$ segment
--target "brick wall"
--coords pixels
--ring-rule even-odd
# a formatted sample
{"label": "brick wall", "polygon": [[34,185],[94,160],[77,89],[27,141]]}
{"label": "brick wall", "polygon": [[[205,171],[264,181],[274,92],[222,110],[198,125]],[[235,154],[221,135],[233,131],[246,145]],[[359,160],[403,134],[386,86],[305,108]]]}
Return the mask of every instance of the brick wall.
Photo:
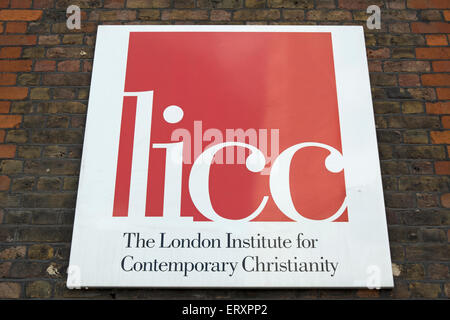
{"label": "brick wall", "polygon": [[[450,2],[446,0],[315,0],[0,0],[0,298],[180,298],[436,298],[445,299],[450,297],[450,285],[448,271],[449,249],[450,99]],[[387,212],[395,282],[394,290],[119,290],[115,289],[71,291],[65,288],[66,270],[68,264],[73,219],[96,31],[98,24],[349,24],[366,25],[366,8],[373,3],[382,8],[381,30],[365,30]],[[71,31],[66,28],[66,9],[71,4],[80,5],[82,14],[82,29]]]}

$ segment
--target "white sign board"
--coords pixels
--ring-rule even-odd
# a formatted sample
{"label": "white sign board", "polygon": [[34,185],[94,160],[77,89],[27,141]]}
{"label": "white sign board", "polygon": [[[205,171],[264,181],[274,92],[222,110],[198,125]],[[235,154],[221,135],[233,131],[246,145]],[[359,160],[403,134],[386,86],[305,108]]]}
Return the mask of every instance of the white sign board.
{"label": "white sign board", "polygon": [[100,26],[98,30],[67,284],[69,288],[92,287],[341,287],[389,288],[393,286],[388,237],[366,54],[362,27],[348,26]]}

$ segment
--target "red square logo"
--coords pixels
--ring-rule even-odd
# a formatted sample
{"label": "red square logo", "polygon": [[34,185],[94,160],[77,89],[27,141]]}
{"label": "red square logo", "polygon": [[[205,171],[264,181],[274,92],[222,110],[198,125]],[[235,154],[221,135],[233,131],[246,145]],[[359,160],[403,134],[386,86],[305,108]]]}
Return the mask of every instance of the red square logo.
{"label": "red square logo", "polygon": [[[133,146],[137,143],[135,135],[136,110],[140,93],[152,91],[152,104],[146,197],[145,216],[162,216],[168,210],[183,217],[193,217],[193,221],[207,221],[220,219],[258,221],[298,221],[302,219],[341,221],[348,221],[344,172],[340,162],[342,152],[331,33],[249,32],[130,32],[128,56],[124,91],[130,93],[124,99],[119,147],[113,216],[119,217],[128,215],[133,157]],[[251,155],[256,158],[263,156],[264,162],[251,168]],[[170,159],[181,149],[182,163]]]}

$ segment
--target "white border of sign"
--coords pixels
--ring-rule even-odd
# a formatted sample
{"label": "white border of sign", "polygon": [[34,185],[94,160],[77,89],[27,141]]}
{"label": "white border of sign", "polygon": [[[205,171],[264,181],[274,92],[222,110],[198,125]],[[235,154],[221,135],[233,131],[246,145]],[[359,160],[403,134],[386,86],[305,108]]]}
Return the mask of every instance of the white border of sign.
{"label": "white border of sign", "polygon": [[[363,28],[359,26],[99,26],[98,30],[78,193],[67,286],[71,288],[90,287],[204,287],[214,288],[235,287],[256,288],[280,288],[311,287],[322,288],[371,287],[391,288],[393,283],[389,246],[381,177]],[[321,246],[328,247],[326,254],[331,254],[345,262],[341,267],[344,271],[327,280],[307,276],[299,282],[292,281],[292,276],[279,274],[275,277],[254,273],[235,277],[226,281],[213,279],[201,274],[192,276],[187,280],[174,275],[169,276],[133,274],[123,275],[118,268],[118,261],[126,254],[121,237],[124,219],[112,219],[112,211],[117,160],[117,149],[123,99],[129,35],[130,32],[331,32],[333,49],[343,153],[349,219],[349,223],[317,223],[310,221],[298,223],[270,222],[270,231],[267,223],[244,223],[233,225],[233,232],[238,235],[261,232],[279,234],[294,232],[314,233],[322,238]],[[156,233],[160,227],[157,222],[150,225],[145,217],[131,215],[127,219],[127,232]],[[191,226],[195,232],[211,234],[223,231],[220,223],[198,223]],[[230,259],[241,251],[228,249],[219,254],[224,259]],[[180,236],[189,235],[189,225],[185,225],[178,230]],[[189,255],[202,255],[209,256],[211,252],[188,251]],[[180,258],[179,253],[167,253],[167,258]],[[286,253],[280,252],[280,258]]]}

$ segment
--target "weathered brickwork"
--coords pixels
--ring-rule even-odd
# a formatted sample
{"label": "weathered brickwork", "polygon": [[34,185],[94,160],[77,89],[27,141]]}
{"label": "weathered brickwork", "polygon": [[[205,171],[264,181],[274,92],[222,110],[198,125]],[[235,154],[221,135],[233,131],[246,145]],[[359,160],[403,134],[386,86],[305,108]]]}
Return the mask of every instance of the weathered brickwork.
{"label": "weathered brickwork", "polygon": [[[448,299],[450,295],[449,266],[450,176],[450,1],[441,0],[176,0],[0,0],[0,298],[161,298],[270,298],[274,299],[303,298],[429,298]],[[73,220],[96,31],[98,24],[237,24],[364,25],[386,203],[395,285],[393,290],[94,290],[69,290],[65,288],[66,270],[68,263]],[[69,30],[66,26],[66,8],[73,4],[80,6],[82,15],[81,30]],[[381,7],[381,29],[370,30],[366,28],[367,7],[373,4]]]}

